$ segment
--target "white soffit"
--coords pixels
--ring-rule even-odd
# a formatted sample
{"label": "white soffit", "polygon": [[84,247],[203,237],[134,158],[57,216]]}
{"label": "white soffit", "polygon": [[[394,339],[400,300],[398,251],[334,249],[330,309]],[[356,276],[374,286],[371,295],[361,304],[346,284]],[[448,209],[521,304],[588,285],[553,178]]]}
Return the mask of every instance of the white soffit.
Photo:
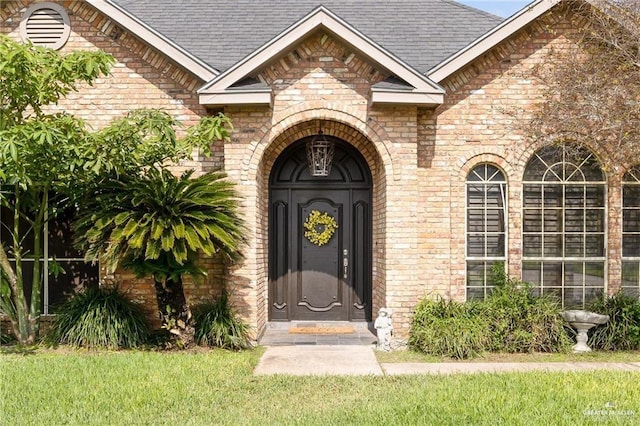
{"label": "white soffit", "polygon": [[435,107],[444,103],[444,95],[442,94],[423,93],[411,91],[411,92],[380,90],[372,89],[372,103],[377,104],[375,103],[382,104],[384,103],[389,104],[407,104],[418,105],[428,107]]}
{"label": "white soffit", "polygon": [[121,26],[189,71],[204,81],[209,81],[220,73],[204,62],[194,56],[149,26],[144,23],[122,8],[108,0],[86,0],[87,2]]}
{"label": "white soffit", "polygon": [[203,94],[199,94],[199,103],[202,105],[256,105],[271,104],[271,90],[267,90],[265,91],[227,91],[219,93]]}
{"label": "white soffit", "polygon": [[466,47],[433,68],[426,73],[429,78],[433,81],[439,83],[488,51],[548,11],[563,0],[536,0],[490,31]]}
{"label": "white soffit", "polygon": [[[395,97],[397,102],[404,103],[412,103],[416,95],[424,99],[425,95],[431,99],[439,99],[438,104],[443,102],[444,89],[389,52],[379,46],[323,6],[320,6],[305,17],[266,44],[222,74],[213,79],[199,90],[201,104],[218,103],[223,98],[228,100],[234,96],[241,96],[246,98],[248,92],[241,92],[231,87],[292,47],[318,28],[324,28],[336,36],[353,49],[380,66],[393,75],[409,84],[414,89],[410,91],[404,90],[397,92],[405,97]],[[264,92],[252,92],[256,95],[253,103],[258,103],[259,97],[264,102]],[[373,100],[380,97],[374,93]],[[385,95],[385,99],[391,98]]]}

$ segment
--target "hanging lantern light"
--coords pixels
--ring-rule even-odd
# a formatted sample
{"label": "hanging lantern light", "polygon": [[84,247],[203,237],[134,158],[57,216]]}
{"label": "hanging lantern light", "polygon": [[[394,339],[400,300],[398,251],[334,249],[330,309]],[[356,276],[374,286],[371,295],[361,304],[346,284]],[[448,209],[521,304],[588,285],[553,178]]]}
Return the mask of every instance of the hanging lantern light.
{"label": "hanging lantern light", "polygon": [[333,141],[327,140],[321,128],[320,128],[317,135],[315,135],[311,141],[307,142],[306,149],[308,164],[311,175],[315,177],[328,176],[330,172],[335,149],[335,145]]}

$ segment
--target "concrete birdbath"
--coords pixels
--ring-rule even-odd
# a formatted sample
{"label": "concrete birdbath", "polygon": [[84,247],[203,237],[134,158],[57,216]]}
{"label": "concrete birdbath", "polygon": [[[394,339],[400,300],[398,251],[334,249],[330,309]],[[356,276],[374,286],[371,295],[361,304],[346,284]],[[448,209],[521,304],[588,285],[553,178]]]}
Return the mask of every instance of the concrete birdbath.
{"label": "concrete birdbath", "polygon": [[576,338],[577,344],[573,346],[573,353],[589,352],[592,349],[587,345],[588,335],[588,330],[600,324],[604,324],[609,320],[609,316],[582,310],[570,310],[560,313],[563,317],[578,333]]}

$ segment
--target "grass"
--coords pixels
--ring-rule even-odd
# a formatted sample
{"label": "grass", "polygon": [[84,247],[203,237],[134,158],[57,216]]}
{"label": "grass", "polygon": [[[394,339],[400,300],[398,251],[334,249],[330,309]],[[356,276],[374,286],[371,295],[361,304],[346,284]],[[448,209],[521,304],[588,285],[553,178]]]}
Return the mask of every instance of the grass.
{"label": "grass", "polygon": [[636,424],[640,419],[640,373],[615,372],[482,374],[474,375],[371,377],[319,377],[253,376],[252,372],[262,353],[262,349],[237,353],[218,350],[185,353],[129,351],[125,352],[38,351],[0,355],[0,424],[143,425],[181,424],[188,425],[231,424],[320,424],[324,425],[351,424],[430,424],[447,425],[470,424],[601,424],[608,421],[617,424]]}
{"label": "grass", "polygon": [[461,360],[435,356],[408,349],[403,351],[395,351],[389,352],[375,351],[376,355],[379,362],[387,363],[442,362],[557,362],[640,362],[640,351],[618,351],[614,352],[606,351],[596,351],[580,354],[566,353],[486,353],[477,358]]}

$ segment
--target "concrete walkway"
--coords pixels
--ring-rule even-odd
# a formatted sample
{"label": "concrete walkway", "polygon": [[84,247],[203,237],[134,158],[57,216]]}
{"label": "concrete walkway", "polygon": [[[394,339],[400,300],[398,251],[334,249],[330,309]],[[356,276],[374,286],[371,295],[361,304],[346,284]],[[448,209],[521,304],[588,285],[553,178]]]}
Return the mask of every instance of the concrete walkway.
{"label": "concrete walkway", "polygon": [[602,370],[614,370],[640,373],[640,362],[614,363],[590,362],[500,363],[466,362],[434,363],[378,363],[372,347],[359,345],[327,345],[297,346],[280,346],[268,347],[255,370],[255,375],[270,375],[277,374],[303,376],[308,375],[369,375],[382,376],[427,374],[436,375],[542,371],[551,372],[568,372]]}
{"label": "concrete walkway", "polygon": [[383,371],[378,363],[372,348],[367,346],[357,345],[335,345],[315,346],[280,346],[268,347],[255,370],[255,375],[270,375],[274,374],[301,375],[383,375]]}

